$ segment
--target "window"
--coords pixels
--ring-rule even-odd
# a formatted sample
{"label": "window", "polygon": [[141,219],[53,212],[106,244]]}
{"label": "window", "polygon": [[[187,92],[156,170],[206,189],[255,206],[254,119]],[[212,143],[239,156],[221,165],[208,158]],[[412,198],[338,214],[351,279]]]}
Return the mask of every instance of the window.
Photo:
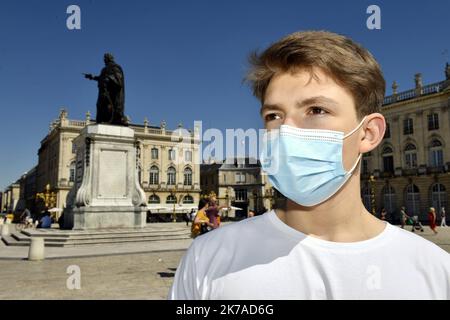
{"label": "window", "polygon": [[186,204],[190,204],[194,203],[194,200],[192,196],[188,195],[186,195],[183,200],[183,203]]}
{"label": "window", "polygon": [[443,207],[447,207],[447,194],[445,186],[439,183],[436,183],[432,186],[431,191],[431,206],[435,208],[436,210],[437,215],[441,212],[441,208]]}
{"label": "window", "polygon": [[411,216],[412,215],[419,215],[420,213],[420,196],[419,189],[416,185],[412,184],[411,184],[407,186],[406,191],[406,206],[407,214]]}
{"label": "window", "polygon": [[157,166],[152,166],[150,169],[150,175],[149,184],[152,185],[157,185],[159,182],[159,170]]}
{"label": "window", "polygon": [[167,171],[167,184],[170,185],[175,185],[176,181],[176,172],[175,168],[171,167],[169,167]]}
{"label": "window", "polygon": [[238,201],[247,201],[247,190],[245,189],[238,189],[236,190],[235,191],[235,200]]}
{"label": "window", "polygon": [[223,175],[223,181],[225,185],[226,183],[226,174]]}
{"label": "window", "polygon": [[153,194],[149,197],[148,203],[149,201],[149,204],[158,204],[160,203],[160,199],[157,195]]}
{"label": "window", "polygon": [[404,124],[403,132],[404,130],[404,135],[413,134],[414,130],[413,129],[413,119],[409,118],[405,119],[404,119],[403,125]]}
{"label": "window", "polygon": [[438,140],[436,139],[431,142],[429,152],[430,150],[429,157],[429,165],[432,167],[436,167],[443,166],[443,152],[442,143]]}
{"label": "window", "polygon": [[389,185],[387,185],[382,189],[384,207],[387,213],[392,214],[396,212],[396,196],[395,191],[393,187]]}
{"label": "window", "polygon": [[176,197],[173,195],[169,195],[166,199],[166,203],[169,204],[176,204]]}
{"label": "window", "polygon": [[188,162],[192,161],[192,151],[188,150],[189,151],[185,151],[185,161],[190,161]]}
{"label": "window", "polygon": [[69,182],[75,182],[76,167],[76,163],[74,162],[73,161],[70,165]]}
{"label": "window", "polygon": [[175,160],[176,154],[174,149],[170,149],[169,151],[168,149],[168,154],[169,160]]}
{"label": "window", "polygon": [[435,130],[439,129],[439,117],[437,113],[433,113],[433,114],[428,115],[428,131]]}
{"label": "window", "polygon": [[190,168],[186,168],[184,171],[184,185],[192,185],[192,170]]}
{"label": "window", "polygon": [[394,172],[393,149],[389,147],[385,147],[383,150],[382,154],[383,162],[383,171],[386,172]]}
{"label": "window", "polygon": [[386,123],[386,129],[384,137],[386,140],[386,138],[390,138],[391,134],[390,133],[390,124],[388,123]]}
{"label": "window", "polygon": [[245,174],[243,173],[236,173],[235,176],[236,183],[245,183],[246,179]]}
{"label": "window", "polygon": [[415,145],[411,144],[408,144],[405,148],[405,167],[409,169],[418,167],[417,166],[417,154]]}
{"label": "window", "polygon": [[151,159],[155,160],[158,159],[158,149],[156,148],[152,148],[151,151]]}
{"label": "window", "polygon": [[76,147],[74,143],[73,144],[73,140],[71,141],[72,145],[71,147],[72,151],[72,154],[75,154],[76,152]]}

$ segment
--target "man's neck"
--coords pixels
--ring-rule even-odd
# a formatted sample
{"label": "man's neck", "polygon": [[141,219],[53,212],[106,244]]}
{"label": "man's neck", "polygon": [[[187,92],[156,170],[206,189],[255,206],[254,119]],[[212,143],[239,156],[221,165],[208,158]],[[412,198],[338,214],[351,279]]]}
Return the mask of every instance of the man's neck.
{"label": "man's neck", "polygon": [[275,210],[278,217],[289,226],[305,234],[325,240],[336,242],[350,242],[363,241],[374,237],[381,233],[385,227],[385,223],[376,218],[365,209],[360,199],[360,190],[359,175],[353,175],[341,189],[332,197],[323,203],[313,207],[307,207],[301,206],[288,199],[285,208]]}

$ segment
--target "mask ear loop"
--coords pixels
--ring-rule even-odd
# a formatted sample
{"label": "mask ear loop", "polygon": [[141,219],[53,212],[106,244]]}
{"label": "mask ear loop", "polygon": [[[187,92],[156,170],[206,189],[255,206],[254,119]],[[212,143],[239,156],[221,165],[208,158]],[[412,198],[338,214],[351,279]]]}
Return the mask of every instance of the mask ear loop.
{"label": "mask ear loop", "polygon": [[[359,130],[367,117],[368,116],[365,116],[360,123],[356,128],[346,135],[345,135],[343,139],[348,138],[346,137],[350,136],[358,130]],[[351,175],[356,168],[360,161],[362,157],[362,154],[360,154],[357,160],[353,166],[347,173],[347,175]]]}
{"label": "mask ear loop", "polygon": [[362,125],[367,117],[368,116],[365,116],[356,128],[351,131],[351,132],[347,134],[342,138],[344,139],[350,136],[358,130]]}

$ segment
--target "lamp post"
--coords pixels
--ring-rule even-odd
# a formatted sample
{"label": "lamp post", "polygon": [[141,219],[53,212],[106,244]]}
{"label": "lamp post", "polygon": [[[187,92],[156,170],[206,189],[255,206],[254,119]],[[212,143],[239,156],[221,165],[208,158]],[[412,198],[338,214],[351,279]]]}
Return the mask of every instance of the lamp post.
{"label": "lamp post", "polygon": [[177,198],[175,194],[176,189],[174,188],[173,187],[170,191],[172,196],[175,197],[175,202],[173,204],[173,209],[172,222],[176,222],[176,210]]}
{"label": "lamp post", "polygon": [[371,212],[374,216],[376,215],[375,198],[375,184],[376,180],[374,176],[375,175],[371,175],[369,179],[369,183],[371,192]]}
{"label": "lamp post", "polygon": [[47,184],[45,188],[45,191],[41,193],[37,193],[36,196],[36,200],[41,199],[44,203],[45,207],[55,207],[56,205],[56,193],[50,191],[50,184]]}

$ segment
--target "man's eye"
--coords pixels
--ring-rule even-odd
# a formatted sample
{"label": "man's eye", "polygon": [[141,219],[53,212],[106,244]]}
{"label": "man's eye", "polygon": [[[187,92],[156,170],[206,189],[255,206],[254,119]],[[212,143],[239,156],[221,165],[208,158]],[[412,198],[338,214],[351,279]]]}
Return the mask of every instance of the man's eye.
{"label": "man's eye", "polygon": [[328,112],[321,107],[318,107],[314,106],[316,107],[312,107],[309,109],[309,113],[314,115],[318,115],[325,114]]}
{"label": "man's eye", "polygon": [[265,121],[271,121],[280,119],[281,117],[275,113],[272,113],[265,115],[264,118]]}

